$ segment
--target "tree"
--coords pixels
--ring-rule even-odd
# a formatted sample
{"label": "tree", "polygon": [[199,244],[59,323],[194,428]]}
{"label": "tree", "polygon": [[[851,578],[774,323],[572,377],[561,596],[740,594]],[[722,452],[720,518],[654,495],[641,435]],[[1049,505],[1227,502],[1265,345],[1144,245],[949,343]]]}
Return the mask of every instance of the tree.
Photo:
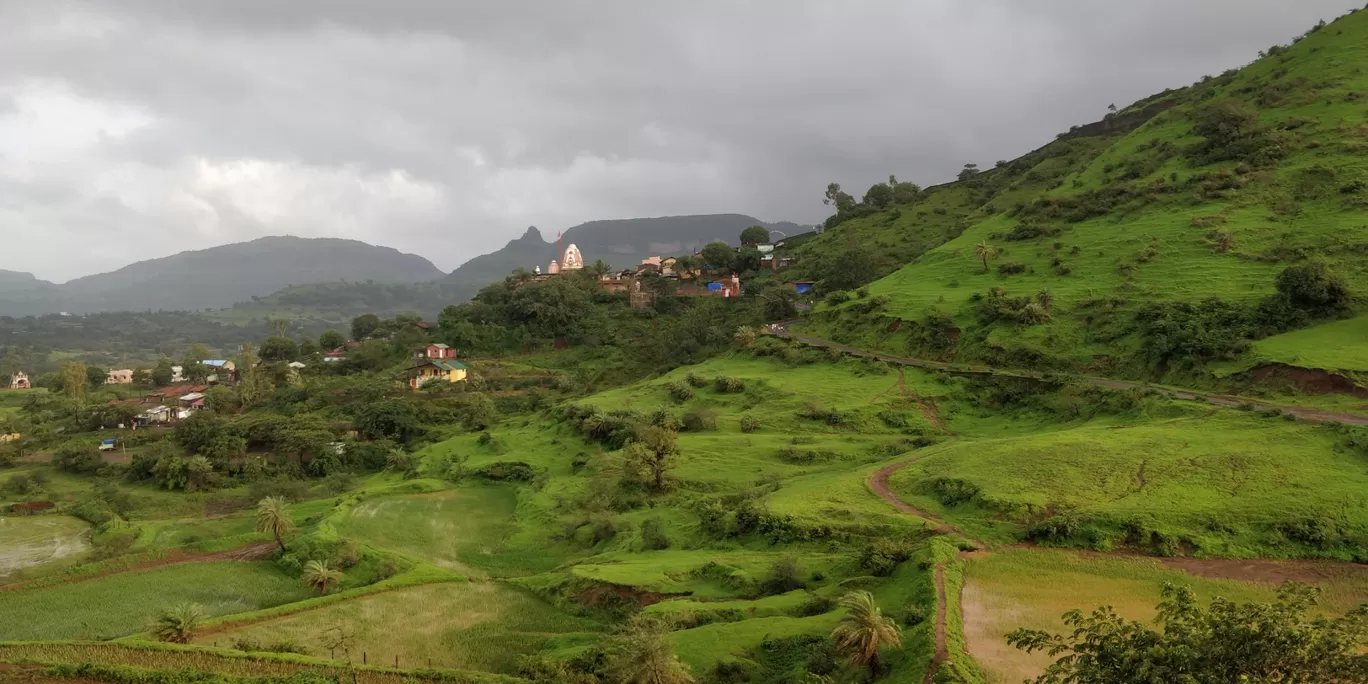
{"label": "tree", "polygon": [[876,183],[870,187],[862,200],[864,204],[876,209],[882,209],[891,205],[894,200],[894,190],[892,186],[884,183]]}
{"label": "tree", "polygon": [[638,614],[628,624],[623,631],[606,639],[606,651],[608,655],[607,673],[610,681],[620,684],[691,684],[694,680],[685,664],[679,661],[665,626],[653,618]]}
{"label": "tree", "polygon": [[292,325],[292,321],[288,316],[272,317],[269,321],[271,328],[276,332],[276,336],[281,337],[285,337]]}
{"label": "tree", "polygon": [[238,407],[237,395],[229,388],[216,384],[205,392],[205,406],[216,414],[223,414],[235,411]]}
{"label": "tree", "polygon": [[830,183],[824,195],[823,203],[836,209],[838,215],[848,212],[855,208],[856,204],[854,197],[842,191],[841,186],[837,183]]}
{"label": "tree", "polygon": [[250,408],[269,388],[269,381],[262,369],[258,367],[259,359],[251,343],[244,343],[235,362],[238,379],[237,391],[240,403],[243,408]]}
{"label": "tree", "polygon": [[191,641],[204,619],[203,609],[197,604],[187,603],[181,603],[169,609],[162,611],[153,624],[152,630],[159,641],[175,643],[187,644]]}
{"label": "tree", "polygon": [[876,274],[876,266],[873,253],[867,246],[854,241],[848,241],[845,247],[820,259],[814,271],[819,274],[823,291],[846,290],[856,288],[873,280]]}
{"label": "tree", "polygon": [[312,588],[325,595],[327,594],[331,586],[342,581],[343,573],[330,567],[326,561],[312,560],[307,563],[303,572],[303,580]]}
{"label": "tree", "polygon": [[958,180],[963,181],[967,180],[979,174],[980,172],[976,163],[967,163],[957,176]]}
{"label": "tree", "polygon": [[195,343],[188,347],[183,357],[183,365],[187,366],[192,365],[196,365],[209,358],[210,352],[207,346],[201,343]]}
{"label": "tree", "polygon": [[277,336],[268,338],[263,342],[260,351],[260,357],[264,360],[274,362],[286,362],[295,360],[300,352],[298,344],[288,337]]}
{"label": "tree", "polygon": [[339,331],[330,329],[320,335],[318,344],[320,349],[324,351],[330,351],[341,347],[346,341],[345,337]]}
{"label": "tree", "polygon": [[318,344],[312,338],[306,337],[302,337],[298,344],[298,358],[303,359],[313,357],[319,352]]}
{"label": "tree", "polygon": [[637,478],[656,491],[662,491],[665,487],[666,473],[675,467],[679,453],[676,432],[652,425],[639,428],[633,442],[623,451],[628,467],[636,472]]}
{"label": "tree", "polygon": [[738,273],[752,273],[759,270],[763,262],[762,255],[758,249],[754,247],[743,247],[736,252],[732,265],[732,271]]}
{"label": "tree", "polygon": [[103,369],[95,366],[89,366],[85,368],[86,383],[92,388],[97,388],[104,385],[109,376],[107,372]]}
{"label": "tree", "polygon": [[371,439],[389,438],[401,443],[410,442],[425,432],[421,424],[416,410],[410,403],[400,400],[387,400],[365,404],[355,417],[355,425],[362,434]]}
{"label": "tree", "polygon": [[369,338],[380,326],[381,322],[378,316],[371,314],[364,314],[353,319],[351,326],[351,334],[354,341],[361,342]]}
{"label": "tree", "polygon": [[735,255],[735,250],[725,242],[711,242],[704,246],[699,255],[706,266],[716,272],[727,271],[731,270]]}
{"label": "tree", "polygon": [[901,648],[901,635],[894,621],[890,618],[883,616],[872,595],[867,590],[848,593],[839,603],[847,612],[831,633],[838,649],[847,655],[854,665],[868,667],[872,676],[877,676],[879,669],[879,651],[886,647]]}
{"label": "tree", "polygon": [[754,246],[769,243],[769,231],[763,226],[755,225],[747,228],[742,231],[739,238],[742,245]]}
{"label": "tree", "polygon": [[156,387],[151,371],[145,368],[134,368],[132,378],[134,386],[144,389],[150,389]]}
{"label": "tree", "polygon": [[982,260],[985,274],[988,270],[988,261],[997,256],[997,249],[984,240],[974,246],[975,255]]}
{"label": "tree", "polygon": [[154,385],[158,387],[165,387],[173,382],[175,374],[170,359],[164,356],[159,359],[157,364],[151,372],[151,379]]}
{"label": "tree", "polygon": [[1038,684],[1146,684],[1153,682],[1292,682],[1347,683],[1368,681],[1368,656],[1362,651],[1368,643],[1368,604],[1332,620],[1311,614],[1321,590],[1287,582],[1280,588],[1276,602],[1239,604],[1217,597],[1204,607],[1190,588],[1164,584],[1155,621],[1157,630],[1144,623],[1122,620],[1111,607],[1101,607],[1086,616],[1075,609],[1062,618],[1071,631],[1067,636],[1022,628],[1007,635],[1007,642],[1027,652],[1043,651],[1060,658],[1034,681]]}
{"label": "tree", "polygon": [[87,369],[85,365],[79,362],[66,362],[62,367],[59,376],[61,389],[67,396],[79,405],[84,401],[88,384]]}
{"label": "tree", "polygon": [[281,535],[294,531],[295,527],[288,510],[286,501],[283,497],[271,496],[263,499],[257,504],[256,531],[264,533],[271,533],[283,554],[287,550]]}

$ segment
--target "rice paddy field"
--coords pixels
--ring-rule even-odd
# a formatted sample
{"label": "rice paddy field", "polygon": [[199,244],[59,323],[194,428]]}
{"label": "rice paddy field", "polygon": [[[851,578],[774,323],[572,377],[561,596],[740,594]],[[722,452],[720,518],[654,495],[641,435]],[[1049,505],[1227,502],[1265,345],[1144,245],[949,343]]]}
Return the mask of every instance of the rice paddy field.
{"label": "rice paddy field", "polygon": [[99,640],[126,636],[144,631],[158,612],[181,602],[199,603],[207,616],[218,616],[251,611],[301,600],[311,595],[308,588],[296,578],[284,573],[272,562],[224,561],[180,564],[135,571],[27,590],[0,592],[0,613],[6,617],[0,625],[0,641]]}
{"label": "rice paddy field", "polygon": [[1340,615],[1368,601],[1368,573],[1360,566],[1286,563],[1267,568],[1252,563],[1243,573],[1238,564],[1219,571],[1234,578],[1196,576],[1152,558],[1107,556],[1047,549],[1002,549],[968,563],[962,601],[968,651],[987,673],[992,684],[1012,684],[1037,677],[1053,659],[1042,653],[1028,654],[1010,647],[1005,640],[1006,633],[1022,627],[1060,633],[1067,631],[1060,618],[1065,612],[1077,609],[1086,612],[1110,605],[1124,619],[1152,622],[1161,589],[1166,582],[1190,586],[1203,601],[1218,597],[1238,602],[1268,602],[1275,599],[1278,574],[1315,584],[1323,590],[1321,607],[1327,615]]}
{"label": "rice paddy field", "polygon": [[[286,640],[303,647],[314,656],[362,662],[363,655],[370,664],[417,668],[435,667],[515,673],[517,656],[546,648],[560,648],[593,642],[604,627],[599,622],[569,615],[522,590],[495,582],[447,582],[378,593],[304,612],[204,634],[196,643],[228,646],[241,639],[270,643]],[[350,637],[347,654],[333,647],[339,629]]]}
{"label": "rice paddy field", "polygon": [[22,570],[77,557],[89,549],[89,524],[72,517],[53,515],[37,516],[14,516],[0,517],[0,583]]}

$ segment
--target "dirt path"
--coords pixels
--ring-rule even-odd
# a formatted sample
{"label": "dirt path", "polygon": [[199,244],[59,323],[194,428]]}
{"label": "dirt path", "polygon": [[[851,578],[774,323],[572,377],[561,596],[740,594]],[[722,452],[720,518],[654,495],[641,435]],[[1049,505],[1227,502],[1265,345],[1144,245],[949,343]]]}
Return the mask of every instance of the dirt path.
{"label": "dirt path", "polygon": [[973,545],[979,550],[986,549],[987,545],[982,541],[974,539],[944,520],[907,504],[891,491],[888,484],[889,477],[894,473],[915,463],[919,458],[887,466],[875,473],[869,481],[868,485],[872,491],[899,510],[923,519],[929,522],[939,531],[944,534],[954,535],[963,539]]}
{"label": "dirt path", "polygon": [[931,684],[939,670],[949,659],[948,642],[946,630],[947,616],[947,598],[944,579],[944,564],[938,564],[935,568],[935,584],[938,596],[938,604],[935,628],[935,653],[933,659],[923,680],[923,684]]}
{"label": "dirt path", "polygon": [[[956,536],[973,545],[977,551],[988,548],[985,543],[971,537],[942,519],[920,510],[906,503],[890,490],[888,483],[889,477],[894,473],[916,462],[918,458],[887,466],[878,471],[870,478],[868,485],[872,491],[900,511],[913,515],[929,522],[941,533]],[[935,654],[922,684],[931,684],[939,670],[949,659],[947,631],[947,595],[944,576],[945,563],[935,565],[934,580],[938,597],[936,621],[934,625],[935,643]]]}
{"label": "dirt path", "polygon": [[58,577],[56,581],[37,580],[0,586],[0,593],[23,590],[30,588],[44,588],[86,581],[123,573],[140,571],[154,568],[180,564],[225,561],[254,561],[266,559],[273,553],[276,547],[275,542],[260,542],[219,552],[199,554],[179,553],[172,553],[164,557],[140,562],[129,567],[114,568],[85,575],[66,577]]}
{"label": "dirt path", "polygon": [[[1149,389],[1163,393],[1175,399],[1206,402],[1217,406],[1230,407],[1251,406],[1257,410],[1273,410],[1311,422],[1322,423],[1334,422],[1352,425],[1368,425],[1368,416],[1305,407],[1276,405],[1228,395],[1209,395],[1191,391],[1156,386],[1146,383],[1124,381],[1086,376],[1068,376],[1074,380],[1096,386],[1118,389]],[[808,345],[835,349],[849,355],[880,360],[892,364],[930,369],[966,375],[990,375],[1036,379],[1044,379],[1046,374],[1029,371],[1002,370],[986,367],[953,368],[947,363],[907,357],[901,357],[853,347],[828,340],[785,331],[772,334]]]}

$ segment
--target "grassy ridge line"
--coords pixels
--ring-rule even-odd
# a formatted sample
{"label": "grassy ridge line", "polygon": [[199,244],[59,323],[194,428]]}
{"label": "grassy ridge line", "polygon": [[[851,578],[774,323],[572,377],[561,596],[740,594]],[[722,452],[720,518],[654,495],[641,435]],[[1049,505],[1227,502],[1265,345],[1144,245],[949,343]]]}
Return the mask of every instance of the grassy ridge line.
{"label": "grassy ridge line", "polygon": [[134,684],[149,682],[175,682],[174,677],[188,670],[213,673],[230,681],[259,682],[263,676],[287,676],[306,671],[337,677],[340,682],[354,678],[358,684],[402,684],[413,680],[470,684],[516,684],[527,680],[508,676],[452,670],[407,670],[367,665],[344,665],[337,662],[295,654],[247,653],[207,647],[159,643],[65,642],[0,642],[0,661],[20,665],[33,664],[47,666],[54,676]]}

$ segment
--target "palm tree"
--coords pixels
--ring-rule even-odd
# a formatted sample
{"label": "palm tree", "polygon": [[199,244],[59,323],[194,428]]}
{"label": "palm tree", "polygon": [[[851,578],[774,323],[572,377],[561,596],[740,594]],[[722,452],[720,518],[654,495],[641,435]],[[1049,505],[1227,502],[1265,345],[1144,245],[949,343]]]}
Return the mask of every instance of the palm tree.
{"label": "palm tree", "polygon": [[982,260],[985,272],[988,272],[988,261],[997,255],[997,249],[984,240],[974,246],[975,255]]}
{"label": "palm tree", "polygon": [[666,637],[666,629],[658,622],[650,618],[638,617],[633,619],[624,632],[609,638],[609,651],[612,655],[608,668],[609,681],[625,684],[691,684],[695,681],[685,664],[678,660],[672,644]]}
{"label": "palm tree", "polygon": [[192,640],[204,617],[202,609],[198,604],[182,603],[162,612],[153,624],[153,632],[160,641],[185,644]]}
{"label": "palm tree", "polygon": [[313,560],[308,562],[303,573],[303,579],[310,587],[316,589],[322,594],[327,594],[331,586],[343,580],[343,573],[329,567],[326,561]]}
{"label": "palm tree", "polygon": [[1054,299],[1053,294],[1047,289],[1043,288],[1037,292],[1035,298],[1037,303],[1047,312],[1051,310]]}
{"label": "palm tree", "polygon": [[877,676],[879,669],[879,650],[888,646],[901,648],[900,633],[893,619],[883,616],[869,591],[858,591],[847,594],[839,604],[848,611],[833,630],[832,637],[839,650],[848,654],[854,666],[868,666],[871,676]]}
{"label": "palm tree", "polygon": [[272,496],[262,499],[257,505],[257,523],[256,528],[258,532],[267,532],[273,535],[282,552],[287,551],[281,535],[294,531],[295,527],[288,511],[287,504],[283,497]]}

